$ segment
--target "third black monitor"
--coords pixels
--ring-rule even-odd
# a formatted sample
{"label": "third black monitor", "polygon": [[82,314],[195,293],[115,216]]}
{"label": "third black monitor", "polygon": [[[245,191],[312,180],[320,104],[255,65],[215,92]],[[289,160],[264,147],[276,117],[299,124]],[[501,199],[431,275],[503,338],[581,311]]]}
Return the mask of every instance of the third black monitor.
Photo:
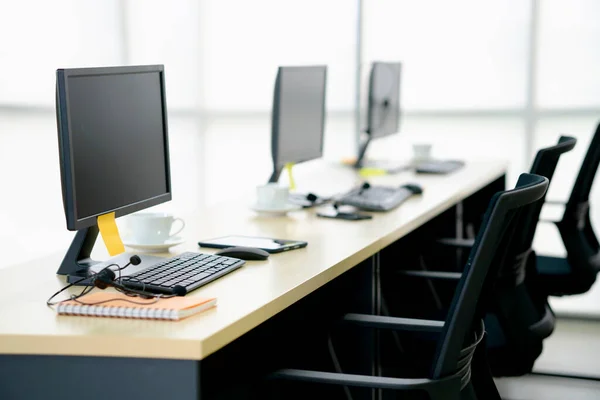
{"label": "third black monitor", "polygon": [[367,122],[368,127],[367,132],[373,139],[393,134],[399,132],[400,112],[400,93],[401,63],[385,62],[374,62],[370,73],[368,101]]}

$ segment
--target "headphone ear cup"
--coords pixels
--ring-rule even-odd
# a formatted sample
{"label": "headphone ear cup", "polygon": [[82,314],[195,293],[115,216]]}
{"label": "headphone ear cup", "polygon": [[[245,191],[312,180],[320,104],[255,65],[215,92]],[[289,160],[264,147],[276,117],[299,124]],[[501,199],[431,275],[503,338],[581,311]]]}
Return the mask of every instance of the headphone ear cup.
{"label": "headphone ear cup", "polygon": [[104,269],[98,273],[94,280],[94,286],[100,289],[105,289],[110,286],[111,286],[113,282],[116,277],[115,272],[109,269]]}

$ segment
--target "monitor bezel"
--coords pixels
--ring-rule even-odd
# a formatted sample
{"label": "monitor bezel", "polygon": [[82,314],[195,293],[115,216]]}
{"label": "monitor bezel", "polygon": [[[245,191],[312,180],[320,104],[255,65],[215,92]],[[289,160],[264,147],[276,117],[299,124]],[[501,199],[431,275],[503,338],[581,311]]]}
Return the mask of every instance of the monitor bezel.
{"label": "monitor bezel", "polygon": [[[164,65],[143,65],[139,66],[127,66],[56,69],[56,111],[59,146],[59,161],[60,165],[63,203],[67,224],[67,229],[72,231],[87,228],[97,224],[97,217],[104,214],[115,212],[116,217],[122,216],[172,200],[169,150],[166,93]],[[160,81],[165,158],[166,192],[157,196],[123,206],[107,210],[97,214],[81,218],[77,218],[76,195],[72,158],[73,159],[71,123],[69,112],[68,79],[72,77],[110,75],[136,74],[138,73],[159,73]]]}
{"label": "monitor bezel", "polygon": [[[289,162],[298,163],[306,162],[312,160],[322,158],[324,150],[324,140],[326,113],[327,89],[327,80],[328,70],[327,65],[303,65],[301,66],[279,66],[275,81],[272,111],[271,126],[271,145],[273,165],[275,171],[280,170]],[[321,130],[319,154],[314,157],[305,157],[290,161],[286,160],[280,161],[279,154],[280,114],[280,107],[282,79],[282,72],[287,69],[308,69],[315,68],[322,69],[324,73],[323,86],[321,124]]]}
{"label": "monitor bezel", "polygon": [[[372,139],[376,139],[393,135],[399,132],[401,119],[401,100],[402,66],[401,62],[376,61],[372,63],[369,79],[369,86],[367,110],[367,127],[366,132]],[[391,66],[398,68],[397,86],[396,84],[393,89],[397,91],[398,102],[397,109],[393,112],[398,114],[395,123],[396,128],[394,131],[381,133],[381,130],[374,126],[374,116],[375,108],[380,106],[375,104],[374,87],[375,71],[378,66]]]}

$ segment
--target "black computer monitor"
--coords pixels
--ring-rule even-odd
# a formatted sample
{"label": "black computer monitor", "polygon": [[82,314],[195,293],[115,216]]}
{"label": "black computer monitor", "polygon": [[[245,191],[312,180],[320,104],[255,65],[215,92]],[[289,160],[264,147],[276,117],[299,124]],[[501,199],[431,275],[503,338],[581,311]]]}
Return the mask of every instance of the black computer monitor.
{"label": "black computer monitor", "polygon": [[88,270],[95,262],[89,258],[98,234],[97,217],[112,212],[118,217],[171,200],[171,188],[164,69],[162,65],[143,66],[64,69],[56,70],[56,111],[63,201],[67,228],[78,232],[57,273],[77,279],[88,274]]}
{"label": "black computer monitor", "polygon": [[325,106],[327,66],[286,66],[279,67],[275,83],[272,113],[272,154],[274,170],[269,181],[274,182],[278,181],[281,171],[287,163],[298,163],[322,157],[323,153],[323,136],[325,121]]}
{"label": "black computer monitor", "polygon": [[366,138],[361,144],[357,161],[357,166],[361,167],[363,162],[368,145],[372,139],[383,137],[399,132],[400,116],[400,95],[401,63],[395,62],[374,62],[370,71],[368,100]]}

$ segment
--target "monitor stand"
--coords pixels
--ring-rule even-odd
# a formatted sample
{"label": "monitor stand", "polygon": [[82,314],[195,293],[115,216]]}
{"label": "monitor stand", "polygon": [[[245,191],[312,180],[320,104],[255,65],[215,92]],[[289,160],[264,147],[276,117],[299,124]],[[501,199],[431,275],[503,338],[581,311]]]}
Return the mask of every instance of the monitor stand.
{"label": "monitor stand", "polygon": [[[78,230],[57,272],[60,275],[67,275],[67,283],[73,283],[89,276],[91,273],[90,267],[99,263],[91,259],[91,253],[95,244],[99,231],[98,227],[95,225],[91,227]],[[81,281],[81,285],[87,285],[86,281]]]}
{"label": "monitor stand", "polygon": [[410,163],[388,160],[368,160],[366,157],[366,151],[372,139],[370,134],[365,141],[359,145],[359,150],[357,160],[354,167],[359,170],[365,168],[383,170],[387,174],[394,174],[411,169]]}
{"label": "monitor stand", "polygon": [[[94,273],[108,265],[114,263],[122,267],[126,265],[133,254],[123,253],[106,261],[96,261],[91,259],[91,254],[97,239],[99,232],[98,226],[94,225],[90,227],[78,230],[57,272],[60,275],[66,275],[68,283],[73,283],[77,285],[86,286],[93,284],[90,279],[84,279],[91,277]],[[163,258],[144,254],[139,256],[142,262],[136,266],[131,265],[123,273],[123,277],[165,259]]]}
{"label": "monitor stand", "polygon": [[[309,208],[319,206],[327,203],[330,199],[316,195],[312,193],[302,193],[292,192],[289,196],[288,201],[292,204],[299,206],[303,208]],[[283,167],[274,167],[273,172],[269,179],[269,183],[277,183],[283,170]]]}

